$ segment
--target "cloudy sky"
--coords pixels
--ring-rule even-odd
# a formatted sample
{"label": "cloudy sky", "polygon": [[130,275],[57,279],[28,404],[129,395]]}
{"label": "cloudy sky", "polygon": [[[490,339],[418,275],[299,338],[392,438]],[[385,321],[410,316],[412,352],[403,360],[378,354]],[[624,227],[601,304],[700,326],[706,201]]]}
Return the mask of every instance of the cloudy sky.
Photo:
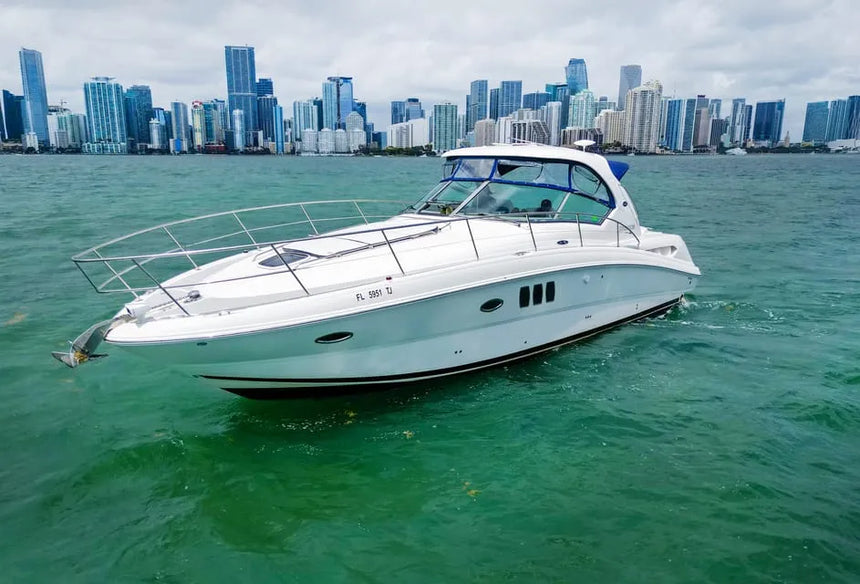
{"label": "cloudy sky", "polygon": [[0,88],[22,92],[17,52],[22,46],[42,51],[50,104],[65,100],[74,111],[83,111],[82,83],[92,76],[114,76],[122,85],[150,84],[155,105],[225,96],[224,44],[255,46],[258,77],[273,77],[276,95],[283,104],[320,95],[322,81],[329,75],[354,76],[355,97],[368,103],[369,119],[382,129],[389,124],[389,101],[416,95],[428,108],[447,99],[463,106],[471,79],[487,78],[493,88],[502,79],[522,79],[524,92],[541,90],[546,82],[561,81],[568,58],[579,57],[587,60],[590,88],[597,94],[617,99],[619,66],[633,62],[643,67],[643,80],[660,79],[666,95],[689,97],[701,93],[720,98],[745,97],[750,101],[786,98],[786,129],[794,140],[800,139],[806,102],[860,94],[860,0],[535,0],[437,0],[430,2],[367,0],[265,1],[241,0],[103,1],[89,0],[0,0]]}

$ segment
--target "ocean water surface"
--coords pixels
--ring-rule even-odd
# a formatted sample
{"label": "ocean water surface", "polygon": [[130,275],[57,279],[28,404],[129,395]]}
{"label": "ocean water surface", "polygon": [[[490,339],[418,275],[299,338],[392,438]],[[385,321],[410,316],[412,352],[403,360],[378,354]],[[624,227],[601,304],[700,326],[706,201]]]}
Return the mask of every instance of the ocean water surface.
{"label": "ocean water surface", "polygon": [[242,207],[321,198],[415,199],[431,188],[441,173],[439,160],[370,158],[0,156],[0,582],[859,582],[860,570],[860,162],[857,156],[635,157],[625,181],[645,226],[682,234],[703,273],[698,289],[665,317],[642,321],[514,365],[386,392],[314,401],[252,402],[120,353],[72,371],[49,357],[93,322],[112,316],[125,297],[96,294],[67,258],[93,245],[161,222]]}

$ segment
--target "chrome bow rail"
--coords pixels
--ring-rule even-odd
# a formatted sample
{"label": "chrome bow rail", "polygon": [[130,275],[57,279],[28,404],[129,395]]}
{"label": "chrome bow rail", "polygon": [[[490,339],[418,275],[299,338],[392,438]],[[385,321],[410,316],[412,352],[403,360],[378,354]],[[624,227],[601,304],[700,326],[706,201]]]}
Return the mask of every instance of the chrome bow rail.
{"label": "chrome bow rail", "polygon": [[[281,259],[285,269],[268,271],[264,274],[206,282],[216,283],[290,273],[305,293],[310,294],[297,273],[302,267],[293,269],[276,246],[293,245],[304,241],[377,234],[382,237],[376,242],[356,241],[356,247],[331,253],[330,258],[377,247],[387,247],[402,274],[407,273],[393,246],[397,243],[435,233],[457,222],[465,222],[475,260],[480,259],[480,247],[475,240],[472,223],[476,221],[498,220],[527,226],[535,252],[540,248],[532,226],[548,222],[575,224],[580,246],[595,245],[612,245],[605,240],[590,243],[583,236],[583,226],[602,226],[609,222],[615,224],[615,245],[639,248],[639,238],[628,226],[613,219],[581,213],[522,213],[498,215],[446,216],[401,226],[375,227],[364,230],[350,229],[348,234],[321,235],[321,230],[332,230],[389,218],[403,211],[407,202],[361,199],[290,203],[235,210],[165,223],[111,240],[73,256],[72,260],[98,293],[130,293],[134,296],[160,288],[186,315],[186,310],[169,292],[170,287],[161,282],[181,273],[241,252],[271,248]],[[148,253],[128,253],[130,246],[146,245],[155,250]],[[154,269],[156,260],[163,264],[158,271]],[[103,269],[100,276],[95,273],[99,266]],[[380,213],[385,206],[390,212]]]}

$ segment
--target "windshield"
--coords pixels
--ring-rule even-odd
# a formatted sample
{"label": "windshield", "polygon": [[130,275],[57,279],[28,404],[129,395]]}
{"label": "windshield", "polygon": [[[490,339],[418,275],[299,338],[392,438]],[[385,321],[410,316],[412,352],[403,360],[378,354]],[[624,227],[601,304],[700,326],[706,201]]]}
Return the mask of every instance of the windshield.
{"label": "windshield", "polygon": [[443,180],[428,194],[409,208],[414,212],[435,214],[490,215],[527,215],[537,220],[577,220],[600,223],[614,206],[614,200],[607,186],[596,172],[584,165],[575,162],[484,158],[463,158],[446,161],[443,171]]}

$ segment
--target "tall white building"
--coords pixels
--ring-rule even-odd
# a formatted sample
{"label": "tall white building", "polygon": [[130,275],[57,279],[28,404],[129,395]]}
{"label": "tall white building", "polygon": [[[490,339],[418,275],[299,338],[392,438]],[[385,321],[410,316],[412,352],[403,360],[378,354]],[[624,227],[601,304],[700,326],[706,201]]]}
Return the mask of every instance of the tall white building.
{"label": "tall white building", "polygon": [[245,150],[245,118],[243,110],[239,109],[234,109],[232,112],[232,125],[234,140],[234,149],[240,151]]}
{"label": "tall white building", "polygon": [[625,119],[626,127],[624,144],[636,151],[643,152],[656,152],[659,134],[659,123],[662,93],[662,85],[657,81],[650,81],[645,84],[629,91],[626,100]]}
{"label": "tall white building", "polygon": [[192,104],[191,116],[192,120],[192,136],[194,149],[198,152],[202,152],[207,141],[205,113],[202,101],[194,101]]}
{"label": "tall white building", "polygon": [[523,143],[528,142],[532,143],[549,144],[550,136],[549,130],[545,122],[535,119],[527,120],[513,120],[511,127],[511,139],[513,143]]}
{"label": "tall white building", "polygon": [[512,143],[512,130],[513,118],[509,116],[499,117],[496,126],[496,142],[499,143],[508,144]]}
{"label": "tall white building", "polygon": [[176,151],[188,152],[190,139],[189,135],[188,108],[185,103],[176,101],[171,103],[171,115],[172,131],[176,146]]}
{"label": "tall white building", "polygon": [[549,144],[557,147],[560,143],[561,121],[561,114],[562,102],[558,101],[551,101],[541,108],[544,109],[543,118],[549,130],[550,136]]}
{"label": "tall white building", "polygon": [[293,138],[298,141],[303,141],[303,132],[307,130],[315,131],[319,128],[318,111],[312,99],[305,101],[293,101],[293,111],[294,127]]}
{"label": "tall white building", "polygon": [[483,119],[476,122],[474,128],[475,146],[485,146],[490,145],[495,141],[496,127],[495,121],[491,119]]}
{"label": "tall white building", "polygon": [[334,132],[334,141],[335,139],[334,152],[337,153],[346,153],[349,151],[348,144],[348,136],[346,130],[339,128]]}
{"label": "tall white building", "polygon": [[301,151],[303,153],[318,153],[318,131],[316,130],[305,129],[302,134]]}
{"label": "tall white building", "polygon": [[603,144],[622,143],[625,139],[625,129],[626,113],[622,111],[609,110],[605,110],[600,112],[595,119],[595,127],[599,129],[603,136]]}
{"label": "tall white building", "polygon": [[324,128],[318,132],[318,152],[321,154],[331,154],[335,152],[335,132],[329,128]]}
{"label": "tall white building", "polygon": [[348,131],[348,148],[349,152],[357,152],[366,145],[367,135],[363,129],[354,129]]}
{"label": "tall white building", "polygon": [[430,143],[430,127],[428,118],[417,118],[406,122],[391,125],[388,129],[387,146],[398,148],[409,148],[419,146],[424,146]]}

